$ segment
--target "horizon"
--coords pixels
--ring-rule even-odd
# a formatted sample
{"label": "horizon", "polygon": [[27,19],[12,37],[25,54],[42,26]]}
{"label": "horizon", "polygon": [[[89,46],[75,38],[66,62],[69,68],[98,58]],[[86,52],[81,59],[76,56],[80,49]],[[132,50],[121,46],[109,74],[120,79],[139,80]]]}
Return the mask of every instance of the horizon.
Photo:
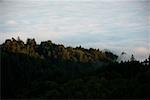
{"label": "horizon", "polygon": [[148,4],[150,3],[148,0],[121,0],[123,1],[117,0],[80,0],[76,1],[72,0],[61,0],[61,2],[58,0],[55,1],[51,0],[42,0],[44,1],[36,0],[25,0],[27,1],[21,0],[0,0],[0,15],[1,13],[0,20],[0,44],[4,43],[6,39],[11,39],[13,36],[15,39],[19,36],[21,40],[25,42],[27,38],[35,38],[38,44],[42,41],[51,40],[55,43],[73,47],[80,46],[80,45],[85,48],[94,48],[102,50],[107,49],[119,55],[122,51],[127,53],[127,58],[134,54],[137,60],[143,60],[149,56],[150,52],[150,39],[149,30],[150,26],[149,24],[150,16]]}
{"label": "horizon", "polygon": [[[123,51],[119,53],[118,53],[112,50],[107,49],[95,48],[89,47],[85,47],[82,45],[70,46],[72,45],[65,45],[62,43],[56,43],[51,40],[50,39],[51,42],[57,45],[63,45],[65,48],[70,47],[74,48],[79,47],[86,49],[90,49],[90,48],[102,51],[102,52],[106,52],[104,51],[108,52],[107,51],[112,53],[118,56],[117,60],[115,61],[119,62],[124,61],[122,62],[130,61],[132,56],[134,56],[135,59],[135,61],[139,61],[142,62],[146,60],[147,58],[148,60],[148,58],[150,55],[149,53],[146,58],[143,59],[137,59],[135,56],[136,55],[130,54],[132,55],[126,54],[128,53]],[[21,40],[25,45],[27,43],[27,39],[35,39],[36,44],[39,45],[43,42],[46,42],[50,40],[45,40],[38,42],[37,42],[35,38],[26,38],[26,40],[22,40],[19,36],[15,38],[16,37],[13,37],[5,40],[5,41],[8,40],[14,41],[12,40],[15,39],[17,41]],[[1,45],[6,42],[2,42],[4,43],[0,44]]]}

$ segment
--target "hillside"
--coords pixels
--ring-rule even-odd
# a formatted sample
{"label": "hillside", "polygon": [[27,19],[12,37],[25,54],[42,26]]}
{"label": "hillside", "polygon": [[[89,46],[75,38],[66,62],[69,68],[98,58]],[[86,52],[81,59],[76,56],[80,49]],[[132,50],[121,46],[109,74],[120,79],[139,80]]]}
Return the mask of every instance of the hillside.
{"label": "hillside", "polygon": [[[69,47],[65,47],[64,45],[52,43],[50,40],[42,42],[37,45],[35,39],[27,39],[27,42],[25,44],[21,39],[16,40],[13,38],[11,39],[7,39],[1,46],[1,54],[2,84],[2,98],[29,98],[36,99],[38,98],[43,99],[58,98],[62,99],[71,98],[149,98],[150,88],[150,66],[149,68],[150,63],[146,64],[141,63],[138,61],[132,60],[127,62],[123,62],[119,63],[116,61],[118,56],[108,51],[102,51],[98,49],[89,48],[91,49],[86,49],[80,46],[75,48]],[[145,60],[150,62],[150,60]]]}

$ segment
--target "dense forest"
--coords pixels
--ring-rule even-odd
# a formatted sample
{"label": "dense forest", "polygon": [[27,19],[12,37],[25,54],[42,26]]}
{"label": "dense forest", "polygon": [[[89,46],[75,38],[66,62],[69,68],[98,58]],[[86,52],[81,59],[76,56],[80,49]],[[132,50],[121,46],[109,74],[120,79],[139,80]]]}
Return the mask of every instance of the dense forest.
{"label": "dense forest", "polygon": [[118,56],[110,51],[102,51],[98,49],[89,48],[91,49],[86,49],[80,46],[75,48],[71,47],[66,47],[61,44],[56,44],[49,40],[48,41],[44,41],[39,44],[36,43],[35,39],[27,39],[25,44],[20,38],[16,39],[12,38],[13,39],[7,39],[4,43],[0,45],[1,65],[1,95],[3,99],[12,98],[18,98],[51,99],[63,99],[72,98],[85,99],[90,98],[94,99],[99,98],[143,98],[147,99],[150,98],[150,56],[143,62],[137,61],[132,54],[130,61],[124,61],[118,62],[117,60]]}

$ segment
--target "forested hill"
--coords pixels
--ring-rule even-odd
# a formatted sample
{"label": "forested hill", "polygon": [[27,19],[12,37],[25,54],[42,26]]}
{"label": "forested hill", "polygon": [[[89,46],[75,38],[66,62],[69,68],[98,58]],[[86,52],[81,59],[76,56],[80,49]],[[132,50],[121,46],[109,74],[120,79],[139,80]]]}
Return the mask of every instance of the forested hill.
{"label": "forested hill", "polygon": [[93,62],[91,63],[98,62],[112,62],[116,61],[117,57],[118,56],[108,51],[105,51],[103,52],[98,49],[92,49],[94,48],[86,49],[85,49],[80,46],[75,48],[69,47],[64,47],[64,45],[55,44],[50,40],[39,43],[41,44],[36,44],[36,43],[35,39],[27,39],[27,42],[25,43],[21,40],[18,37],[18,40],[16,40],[13,38],[11,39],[7,39],[2,45],[2,50],[7,52],[18,53],[26,54],[27,55],[44,59],[50,60],[67,61],[79,62],[86,63]]}
{"label": "forested hill", "polygon": [[81,47],[71,48],[73,47],[65,47],[62,45],[55,44],[50,41],[41,42],[40,44],[36,44],[36,41],[33,39],[27,39],[27,42],[25,44],[21,39],[16,40],[13,38],[5,41],[5,43],[1,44],[1,48],[0,52],[1,60],[0,58],[1,64],[1,93],[2,99],[86,99],[109,98],[116,98],[120,99],[125,98],[125,99],[130,98],[136,98],[149,99],[150,97],[149,92],[150,94],[150,56],[142,63],[135,60],[133,54],[131,61],[125,62],[116,62],[117,56],[110,52],[106,51],[102,51],[95,49],[85,49]]}

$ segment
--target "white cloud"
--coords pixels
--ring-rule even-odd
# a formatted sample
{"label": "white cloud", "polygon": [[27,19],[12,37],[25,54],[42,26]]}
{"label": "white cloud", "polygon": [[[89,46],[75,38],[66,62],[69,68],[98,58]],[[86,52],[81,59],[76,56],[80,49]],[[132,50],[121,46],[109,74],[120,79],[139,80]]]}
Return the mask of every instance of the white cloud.
{"label": "white cloud", "polygon": [[136,47],[134,50],[135,55],[138,60],[145,60],[143,59],[148,58],[148,56],[150,53],[150,49],[145,47]]}
{"label": "white cloud", "polygon": [[11,26],[15,26],[19,24],[14,20],[8,20],[6,23],[6,25]]}
{"label": "white cloud", "polygon": [[31,24],[31,22],[26,20],[22,20],[21,23],[27,25]]}
{"label": "white cloud", "polygon": [[137,53],[144,54],[149,52],[149,50],[147,48],[143,47],[137,47],[139,48],[135,48],[135,50]]}

